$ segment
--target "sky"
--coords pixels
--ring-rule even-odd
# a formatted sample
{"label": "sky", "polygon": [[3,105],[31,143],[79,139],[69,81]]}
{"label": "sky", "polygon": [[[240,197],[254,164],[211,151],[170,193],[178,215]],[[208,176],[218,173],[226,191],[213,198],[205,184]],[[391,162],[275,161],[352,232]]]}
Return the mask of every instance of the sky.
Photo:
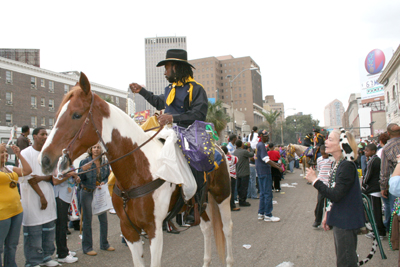
{"label": "sky", "polygon": [[395,51],[400,44],[400,1],[390,0],[371,1],[367,0],[307,1],[290,0],[282,1],[258,0],[248,1],[226,0],[180,1],[101,1],[40,1],[23,0],[3,2],[0,23],[3,27],[3,33],[0,38],[0,48],[40,48],[42,68],[58,72],[77,70],[84,72],[91,81],[126,91],[130,82],[145,84],[144,38],[159,36],[187,36],[188,60],[214,56],[231,55],[235,58],[249,56],[259,65],[262,77],[263,96],[274,95],[276,102],[284,102],[286,116],[299,112],[310,114],[324,126],[324,107],[335,99],[341,100],[346,110],[350,93],[361,93],[359,75],[360,63],[371,50],[391,48]]}

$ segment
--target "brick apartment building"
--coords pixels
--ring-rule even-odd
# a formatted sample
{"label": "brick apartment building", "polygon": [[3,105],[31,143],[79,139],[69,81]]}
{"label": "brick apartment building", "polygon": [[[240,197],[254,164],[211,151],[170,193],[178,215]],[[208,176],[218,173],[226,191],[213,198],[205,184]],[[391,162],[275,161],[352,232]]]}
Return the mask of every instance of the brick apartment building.
{"label": "brick apartment building", "polygon": [[[248,125],[252,126],[259,123],[262,119],[260,113],[255,110],[253,103],[261,107],[263,106],[262,90],[260,68],[251,57],[246,57],[236,58],[230,56],[212,57],[190,60],[188,61],[196,68],[194,71],[194,79],[203,85],[207,93],[208,98],[214,98],[223,102],[231,106],[232,102],[231,93],[233,98],[233,109],[239,111],[245,115],[245,119]],[[258,70],[248,70],[251,68],[258,68]],[[232,80],[232,93],[230,82]],[[229,110],[229,115],[231,114],[231,110]]]}
{"label": "brick apartment building", "polygon": [[[76,83],[79,79],[79,73],[75,72],[65,73],[58,73],[9,59],[0,57],[0,126],[12,126],[16,125],[20,127],[24,125],[28,125],[32,128],[42,126],[47,129],[51,129],[55,122],[56,113],[63,97]],[[126,100],[127,92],[110,87],[91,82],[92,90],[104,99],[106,99],[126,112]]]}

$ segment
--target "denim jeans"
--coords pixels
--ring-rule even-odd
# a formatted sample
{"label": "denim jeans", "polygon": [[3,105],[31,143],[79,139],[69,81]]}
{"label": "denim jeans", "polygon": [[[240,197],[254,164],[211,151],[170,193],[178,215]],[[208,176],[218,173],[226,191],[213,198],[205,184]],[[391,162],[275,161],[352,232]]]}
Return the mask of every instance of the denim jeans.
{"label": "denim jeans", "polygon": [[57,250],[58,257],[62,259],[68,256],[69,250],[67,246],[67,228],[66,226],[68,222],[68,212],[69,206],[70,204],[65,202],[61,199],[58,197],[56,197],[57,210],[56,229],[56,234],[55,234]]}
{"label": "denim jeans", "polygon": [[292,174],[294,170],[294,167],[295,161],[293,160],[289,162],[289,169]]}
{"label": "denim jeans", "polygon": [[254,198],[252,199],[258,198],[256,184],[256,170],[255,165],[250,165],[250,177],[249,181],[248,188],[247,198]]}
{"label": "denim jeans", "polygon": [[268,216],[272,216],[273,205],[272,204],[272,189],[271,191],[272,185],[272,177],[271,173],[266,175],[258,175],[259,180],[260,196],[260,200],[258,213],[261,214]]}
{"label": "denim jeans", "polygon": [[333,229],[333,233],[335,244],[337,263],[338,267],[358,267],[358,258],[356,250],[357,250],[357,235],[358,229],[353,230],[349,229],[341,229],[334,226]]}
{"label": "denim jeans", "polygon": [[393,208],[394,202],[394,201],[396,197],[388,192],[388,198],[383,198],[382,196],[382,202],[383,200],[385,210],[384,215],[385,216],[384,225],[386,229],[386,230],[388,233],[390,228],[391,212]]}
{"label": "denim jeans", "polygon": [[55,241],[55,221],[52,221],[41,225],[33,226],[23,226],[24,240],[24,251],[26,262],[25,267],[35,266],[49,261],[51,260],[51,256],[54,254],[55,250],[54,239]]}
{"label": "denim jeans", "polygon": [[[82,248],[84,253],[87,253],[93,250],[92,229],[92,204],[93,196],[94,192],[88,192],[84,190],[81,190],[80,195],[81,198],[80,203],[82,210],[83,227],[82,228],[83,233],[82,236]],[[100,249],[107,250],[110,246],[107,239],[108,232],[107,211],[97,216],[100,223]]]}
{"label": "denim jeans", "polygon": [[[17,246],[19,241],[20,231],[22,223],[23,214],[22,212],[10,218],[4,220],[0,220],[0,266],[9,267],[17,267],[15,260]],[[4,251],[4,262],[1,256]]]}

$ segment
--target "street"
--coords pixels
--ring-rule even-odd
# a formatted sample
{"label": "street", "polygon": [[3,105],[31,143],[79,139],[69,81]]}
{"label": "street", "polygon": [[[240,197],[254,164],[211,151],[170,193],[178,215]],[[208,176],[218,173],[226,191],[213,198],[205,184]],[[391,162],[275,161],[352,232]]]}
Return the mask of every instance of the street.
{"label": "street", "polygon": [[[281,183],[286,184],[298,183],[293,187],[283,187],[280,193],[274,193],[273,200],[278,202],[274,206],[273,215],[281,218],[280,222],[273,223],[271,222],[257,221],[258,199],[250,199],[251,207],[242,207],[240,211],[232,213],[233,227],[233,247],[235,266],[241,266],[274,267],[283,262],[292,262],[296,267],[305,266],[336,266],[335,253],[332,231],[314,230],[311,226],[314,221],[314,210],[317,198],[317,191],[300,176],[301,170],[296,169],[293,174],[287,173]],[[117,216],[108,214],[109,228],[109,242],[117,250],[113,252],[101,251],[99,247],[99,223],[97,219],[93,218],[93,228],[94,248],[98,255],[93,257],[82,254],[79,232],[71,229],[72,235],[68,236],[68,246],[71,251],[77,251],[78,262],[73,264],[64,264],[72,267],[77,266],[133,266],[130,251],[121,241],[119,226],[119,220]],[[164,249],[162,259],[163,266],[184,267],[192,266],[197,267],[203,265],[203,237],[199,225],[177,235],[164,233]],[[378,249],[373,258],[366,266],[380,267],[397,266],[398,251],[390,251],[387,236],[383,241],[383,246],[388,259],[382,260]],[[358,253],[362,259],[366,257],[371,249],[372,241],[363,235],[358,235]],[[23,235],[21,231],[20,241],[17,252],[17,266],[24,266],[25,260],[23,253]],[[148,240],[145,240],[144,249],[144,255],[146,266],[150,266],[150,256]],[[214,248],[211,266],[223,266],[220,262]],[[249,244],[252,248],[244,249],[243,244]]]}

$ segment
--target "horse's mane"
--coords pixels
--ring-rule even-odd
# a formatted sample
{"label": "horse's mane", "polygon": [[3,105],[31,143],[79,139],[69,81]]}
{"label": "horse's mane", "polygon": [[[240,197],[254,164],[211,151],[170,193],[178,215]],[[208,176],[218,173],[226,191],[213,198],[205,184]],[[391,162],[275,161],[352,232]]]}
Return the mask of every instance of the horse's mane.
{"label": "horse's mane", "polygon": [[77,90],[82,90],[78,87],[76,88],[74,88],[69,91],[63,98],[59,106],[58,110],[56,114],[56,119],[57,119],[60,112],[62,108],[65,104],[65,103],[69,101],[69,100],[74,94]]}

